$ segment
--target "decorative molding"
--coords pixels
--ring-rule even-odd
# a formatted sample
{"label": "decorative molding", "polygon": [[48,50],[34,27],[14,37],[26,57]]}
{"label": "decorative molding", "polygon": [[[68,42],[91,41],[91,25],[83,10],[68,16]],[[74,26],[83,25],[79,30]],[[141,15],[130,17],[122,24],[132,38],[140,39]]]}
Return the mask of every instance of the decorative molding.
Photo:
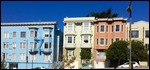
{"label": "decorative molding", "polygon": [[82,22],[75,22],[75,25],[82,25]]}

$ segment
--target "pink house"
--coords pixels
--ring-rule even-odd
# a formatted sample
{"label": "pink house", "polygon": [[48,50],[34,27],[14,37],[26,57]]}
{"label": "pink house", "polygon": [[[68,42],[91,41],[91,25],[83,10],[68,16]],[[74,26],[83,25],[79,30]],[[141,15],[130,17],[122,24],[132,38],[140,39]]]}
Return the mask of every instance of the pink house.
{"label": "pink house", "polygon": [[104,50],[108,49],[110,45],[114,42],[118,40],[125,40],[126,38],[126,20],[128,19],[124,18],[104,18],[100,19],[96,19],[94,26],[94,68],[105,68],[107,64],[106,61],[106,56]]}

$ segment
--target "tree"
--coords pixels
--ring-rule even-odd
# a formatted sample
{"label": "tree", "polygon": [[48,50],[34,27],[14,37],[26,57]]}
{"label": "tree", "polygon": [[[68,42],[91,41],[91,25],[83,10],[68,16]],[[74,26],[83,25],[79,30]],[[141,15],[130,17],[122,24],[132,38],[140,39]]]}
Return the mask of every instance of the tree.
{"label": "tree", "polygon": [[106,11],[100,12],[92,12],[85,17],[90,17],[103,18],[109,18],[118,17],[119,14],[117,13],[112,14],[112,8],[110,8]]}
{"label": "tree", "polygon": [[[127,47],[129,44],[129,42],[125,41],[120,41],[122,40],[118,41],[117,41],[111,44],[109,48],[105,51],[106,53],[107,60],[108,60],[118,63],[115,65],[120,65],[118,64],[123,63],[129,58],[129,51]],[[144,45],[142,41],[132,40],[132,45],[131,43],[132,48],[131,46],[132,50],[132,61],[138,61],[136,62],[146,60],[148,59],[147,55],[148,57],[147,51],[148,50],[144,49]]]}
{"label": "tree", "polygon": [[141,61],[145,61],[149,58],[146,57],[148,56],[147,51],[144,47],[144,43],[142,41],[136,40],[132,40],[132,45],[131,43],[132,47],[132,60],[134,61],[138,61],[136,62]]}
{"label": "tree", "polygon": [[6,69],[6,65],[3,59],[1,59],[1,69]]}
{"label": "tree", "polygon": [[118,62],[116,63],[119,63],[114,65],[119,65],[121,61],[124,62],[127,60],[127,47],[129,43],[125,41],[119,40],[121,41],[117,41],[111,44],[109,48],[106,50],[105,49],[107,60]]}
{"label": "tree", "polygon": [[63,63],[60,67],[60,69],[68,68],[71,69],[75,67],[70,64],[73,63],[75,61],[76,57],[74,56],[71,57],[71,59],[66,58],[68,57],[63,56],[63,60],[62,63]]}
{"label": "tree", "polygon": [[81,54],[80,52],[81,59],[91,59],[91,49],[85,48],[83,49],[81,49]]}

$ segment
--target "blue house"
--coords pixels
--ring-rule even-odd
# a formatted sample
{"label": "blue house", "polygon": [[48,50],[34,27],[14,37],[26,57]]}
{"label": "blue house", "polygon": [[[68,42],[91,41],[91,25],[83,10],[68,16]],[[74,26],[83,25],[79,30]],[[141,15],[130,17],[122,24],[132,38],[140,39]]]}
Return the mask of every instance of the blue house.
{"label": "blue house", "polygon": [[61,30],[56,27],[57,23],[55,22],[27,22],[23,23],[1,23],[1,57],[7,65],[6,67],[9,69],[30,69],[38,67],[43,67],[53,69],[57,67],[57,63],[59,60],[59,51],[60,53],[61,49],[58,49],[62,47],[60,43],[61,42],[60,37],[61,39]]}

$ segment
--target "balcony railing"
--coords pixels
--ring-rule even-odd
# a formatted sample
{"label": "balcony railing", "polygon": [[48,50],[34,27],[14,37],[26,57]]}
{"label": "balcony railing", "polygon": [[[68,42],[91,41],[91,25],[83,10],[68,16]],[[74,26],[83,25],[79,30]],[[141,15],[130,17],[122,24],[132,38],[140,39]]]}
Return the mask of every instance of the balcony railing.
{"label": "balcony railing", "polygon": [[81,48],[92,48],[92,44],[88,43],[83,43],[82,45],[81,43]]}
{"label": "balcony railing", "polygon": [[49,54],[53,51],[50,49],[43,49],[43,53],[45,54]]}
{"label": "balcony railing", "polygon": [[36,48],[32,48],[34,49],[30,49],[29,53],[32,54],[37,54],[38,53],[38,49]]}
{"label": "balcony railing", "polygon": [[66,45],[65,43],[65,48],[75,48],[76,44],[72,43],[67,43]]}

